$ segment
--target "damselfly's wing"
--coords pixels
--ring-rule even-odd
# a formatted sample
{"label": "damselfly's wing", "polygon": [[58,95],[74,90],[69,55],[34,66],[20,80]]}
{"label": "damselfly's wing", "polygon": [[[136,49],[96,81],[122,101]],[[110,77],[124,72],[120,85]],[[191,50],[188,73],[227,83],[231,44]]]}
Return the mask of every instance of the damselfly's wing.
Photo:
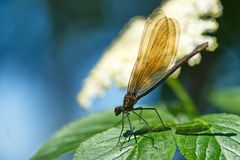
{"label": "damselfly's wing", "polygon": [[139,95],[151,87],[167,70],[171,66],[174,61],[177,50],[179,38],[179,26],[176,20],[166,17],[162,11],[156,10],[158,11],[153,12],[147,20],[145,26],[142,37],[137,59],[134,66],[129,82],[128,87],[128,93],[138,96]]}

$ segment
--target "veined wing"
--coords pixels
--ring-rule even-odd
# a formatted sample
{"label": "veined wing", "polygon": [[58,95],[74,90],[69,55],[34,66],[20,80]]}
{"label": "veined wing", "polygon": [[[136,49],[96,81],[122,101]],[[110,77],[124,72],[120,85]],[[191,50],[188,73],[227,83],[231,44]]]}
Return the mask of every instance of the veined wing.
{"label": "veined wing", "polygon": [[153,12],[147,20],[144,29],[139,50],[137,59],[134,66],[129,82],[128,87],[128,93],[138,96],[139,95],[151,87],[156,81],[160,79],[163,74],[164,74],[174,61],[178,46],[180,28],[176,20],[166,17],[162,11],[156,10],[158,11]]}

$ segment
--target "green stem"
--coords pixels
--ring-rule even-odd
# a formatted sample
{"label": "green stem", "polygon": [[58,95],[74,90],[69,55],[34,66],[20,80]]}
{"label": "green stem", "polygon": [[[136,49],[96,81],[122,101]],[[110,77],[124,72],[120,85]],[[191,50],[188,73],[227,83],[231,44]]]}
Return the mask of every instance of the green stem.
{"label": "green stem", "polygon": [[190,97],[181,84],[177,79],[169,78],[168,78],[166,82],[167,82],[167,84],[175,94],[180,100],[183,104],[183,110],[186,114],[191,115],[198,115],[198,112],[196,107],[194,103]]}

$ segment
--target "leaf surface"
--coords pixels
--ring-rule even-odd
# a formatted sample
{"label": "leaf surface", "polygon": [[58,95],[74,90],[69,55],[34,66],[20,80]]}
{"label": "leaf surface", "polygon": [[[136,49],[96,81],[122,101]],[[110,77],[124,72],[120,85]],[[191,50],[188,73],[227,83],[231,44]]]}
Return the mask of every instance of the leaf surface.
{"label": "leaf surface", "polygon": [[114,117],[113,111],[105,111],[88,116],[75,121],[59,130],[55,135],[48,140],[48,142],[43,145],[32,158],[33,159],[54,159],[59,157],[60,156],[75,150],[82,142],[90,137],[94,136],[96,134],[106,130],[111,127],[115,125],[119,120],[118,118]]}
{"label": "leaf surface", "polygon": [[240,159],[240,117],[236,115],[226,114],[213,114],[211,115],[207,115],[199,118],[199,120],[212,125],[207,129],[198,133],[193,133],[177,134],[177,143],[181,152],[186,158],[191,160],[200,159],[215,160],[226,159],[231,160]]}

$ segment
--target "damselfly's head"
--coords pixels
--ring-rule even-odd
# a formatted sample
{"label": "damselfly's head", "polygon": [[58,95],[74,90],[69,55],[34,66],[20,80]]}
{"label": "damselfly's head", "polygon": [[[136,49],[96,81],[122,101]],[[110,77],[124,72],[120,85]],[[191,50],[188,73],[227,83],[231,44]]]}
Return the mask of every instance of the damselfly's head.
{"label": "damselfly's head", "polygon": [[114,112],[117,117],[122,111],[122,106],[117,106],[116,108],[115,106]]}

